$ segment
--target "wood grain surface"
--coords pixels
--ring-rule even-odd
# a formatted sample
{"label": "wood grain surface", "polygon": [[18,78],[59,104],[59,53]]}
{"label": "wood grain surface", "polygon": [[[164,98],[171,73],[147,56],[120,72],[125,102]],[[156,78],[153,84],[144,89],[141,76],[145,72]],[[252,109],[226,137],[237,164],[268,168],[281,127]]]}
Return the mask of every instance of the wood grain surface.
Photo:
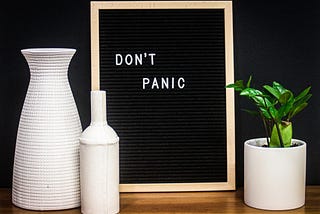
{"label": "wood grain surface", "polygon": [[[132,213],[137,213],[141,214],[150,213],[173,213],[177,214],[182,213],[230,213],[228,214],[237,213],[241,213],[245,214],[250,213],[278,213],[281,211],[264,211],[248,207],[243,202],[243,190],[241,189],[236,191],[218,192],[195,192],[173,193],[121,193],[121,214]],[[80,214],[80,208],[76,209],[60,211],[42,212],[24,210],[16,207],[11,202],[11,189],[0,189],[0,214],[43,214],[47,213],[72,214]],[[298,209],[288,211],[285,213],[301,213],[320,214],[320,186],[308,186],[306,194],[306,205]]]}

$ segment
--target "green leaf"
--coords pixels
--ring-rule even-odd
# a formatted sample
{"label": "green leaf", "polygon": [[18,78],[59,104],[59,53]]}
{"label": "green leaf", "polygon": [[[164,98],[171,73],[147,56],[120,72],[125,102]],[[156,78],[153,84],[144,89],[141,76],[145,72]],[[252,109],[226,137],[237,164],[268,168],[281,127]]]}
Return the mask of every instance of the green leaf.
{"label": "green leaf", "polygon": [[249,80],[247,82],[246,87],[249,88],[250,88],[251,83],[252,79],[252,75],[250,75]]}
{"label": "green leaf", "polygon": [[225,87],[227,88],[232,88],[236,91],[242,91],[242,88],[239,87],[235,84],[230,84]]}
{"label": "green leaf", "polygon": [[290,118],[291,118],[300,112],[305,108],[307,107],[308,103],[303,103],[298,106],[296,107],[295,108],[290,116]]}
{"label": "green leaf", "polygon": [[309,86],[309,87],[303,90],[295,99],[297,101],[298,101],[304,97],[308,94],[311,88],[311,86]]}
{"label": "green leaf", "polygon": [[271,116],[267,109],[263,107],[259,107],[259,109],[263,116],[269,120],[273,118]]}
{"label": "green leaf", "polygon": [[[308,94],[302,97],[298,100],[295,100],[293,104],[292,108],[288,114],[288,120],[291,120],[291,118],[298,114],[300,112],[307,106],[306,104],[308,100],[312,97],[312,94]],[[305,107],[300,107],[303,106]]]}
{"label": "green leaf", "polygon": [[278,112],[276,108],[274,106],[270,106],[269,109],[268,109],[273,119],[274,118],[278,123],[279,121],[280,120],[278,116]]}
{"label": "green leaf", "polygon": [[225,87],[228,88],[234,88],[235,91],[240,91],[240,92],[246,88],[244,85],[243,80],[237,80],[236,82],[232,84],[229,84]]}
{"label": "green leaf", "polygon": [[273,84],[273,88],[277,90],[278,90],[278,91],[281,95],[283,93],[288,89],[286,89],[279,83],[274,81]]}
{"label": "green leaf", "polygon": [[268,85],[264,85],[263,88],[265,89],[276,98],[279,99],[280,95],[281,95],[279,91],[276,89]]}
{"label": "green leaf", "polygon": [[255,102],[255,103],[257,106],[258,107],[263,107],[267,109],[272,106],[274,106],[272,102],[272,101],[269,100],[269,98],[263,95],[258,95],[250,98]]}
{"label": "green leaf", "polygon": [[292,112],[299,106],[304,103],[307,103],[308,101],[312,96],[312,94],[308,94],[298,100],[294,100],[293,107],[291,111]]}
{"label": "green leaf", "polygon": [[233,88],[237,86],[233,83],[231,84],[229,84],[224,87],[228,88]]}
{"label": "green leaf", "polygon": [[259,112],[257,111],[245,109],[241,109],[241,110],[250,114],[254,116],[259,116]]}
{"label": "green leaf", "polygon": [[294,101],[294,105],[297,106],[308,101],[312,96],[312,94],[308,94],[298,100],[296,100]]}
{"label": "green leaf", "polygon": [[293,107],[293,100],[290,102],[288,102],[281,106],[278,111],[278,116],[279,120],[283,120],[288,114],[292,109]]}
{"label": "green leaf", "polygon": [[251,98],[255,103],[258,107],[263,107],[267,108],[267,104],[265,98],[261,96],[257,96],[259,95],[252,97]]}
{"label": "green leaf", "polygon": [[293,93],[291,91],[287,90],[285,91],[283,91],[278,99],[279,99],[280,104],[282,104],[282,105],[286,103],[291,99],[293,98]]}
{"label": "green leaf", "polygon": [[252,88],[247,88],[243,90],[240,94],[242,96],[254,97],[258,95],[262,95],[263,93],[260,91],[256,89]]}

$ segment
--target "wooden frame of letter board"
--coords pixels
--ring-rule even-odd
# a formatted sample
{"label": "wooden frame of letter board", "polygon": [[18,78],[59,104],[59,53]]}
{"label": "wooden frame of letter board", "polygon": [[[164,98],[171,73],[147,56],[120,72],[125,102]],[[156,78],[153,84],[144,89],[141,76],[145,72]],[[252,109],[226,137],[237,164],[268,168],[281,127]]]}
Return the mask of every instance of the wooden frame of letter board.
{"label": "wooden frame of letter board", "polygon": [[[91,2],[91,66],[92,90],[99,90],[100,88],[99,70],[100,66],[99,39],[99,10],[108,9],[144,9],[148,10],[157,9],[224,9],[225,27],[225,76],[226,84],[234,82],[233,42],[232,6],[232,1],[134,1],[130,2],[126,1],[115,1],[113,2]],[[226,144],[227,152],[227,182],[190,183],[153,183],[139,184],[120,184],[120,192],[159,192],[182,191],[212,191],[235,190],[235,131],[234,94],[233,90],[226,90],[226,126],[227,140]]]}

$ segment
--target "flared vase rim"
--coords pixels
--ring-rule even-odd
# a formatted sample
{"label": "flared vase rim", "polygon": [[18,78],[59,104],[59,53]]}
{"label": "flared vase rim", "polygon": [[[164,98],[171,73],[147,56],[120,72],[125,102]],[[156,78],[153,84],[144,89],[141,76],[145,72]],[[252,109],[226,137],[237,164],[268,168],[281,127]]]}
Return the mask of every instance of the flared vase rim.
{"label": "flared vase rim", "polygon": [[56,54],[72,54],[76,52],[76,49],[70,48],[25,48],[27,49],[23,49],[20,51],[24,54]]}

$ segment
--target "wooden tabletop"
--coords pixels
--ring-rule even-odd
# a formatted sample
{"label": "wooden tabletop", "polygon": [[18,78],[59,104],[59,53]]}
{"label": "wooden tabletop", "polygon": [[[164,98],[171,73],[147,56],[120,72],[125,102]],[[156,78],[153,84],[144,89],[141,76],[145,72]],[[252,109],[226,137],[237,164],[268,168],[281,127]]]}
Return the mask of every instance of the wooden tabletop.
{"label": "wooden tabletop", "polygon": [[[176,213],[174,214],[185,213],[193,214],[200,213],[227,213],[231,214],[235,213],[239,214],[270,213],[280,213],[275,211],[264,211],[248,207],[243,202],[243,191],[241,189],[236,191],[218,192],[197,192],[175,193],[121,193],[121,214],[137,213],[141,214],[150,213]],[[11,189],[0,189],[0,214],[44,214],[48,213],[71,214],[80,214],[80,209],[81,208],[61,211],[39,212],[26,210],[15,207],[11,202]],[[308,186],[306,193],[306,203],[304,207],[297,209],[288,211],[285,213],[305,213],[320,214],[320,186]]]}

